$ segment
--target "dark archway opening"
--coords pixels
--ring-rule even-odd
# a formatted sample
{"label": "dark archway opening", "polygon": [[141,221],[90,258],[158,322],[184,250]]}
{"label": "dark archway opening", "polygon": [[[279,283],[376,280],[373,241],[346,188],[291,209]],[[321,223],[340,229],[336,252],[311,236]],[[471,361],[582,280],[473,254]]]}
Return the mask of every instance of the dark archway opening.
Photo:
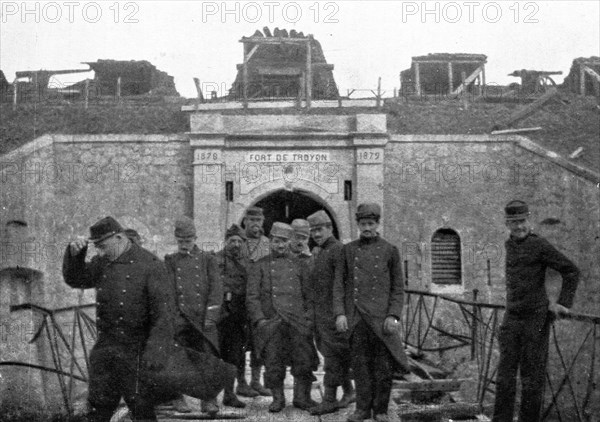
{"label": "dark archway opening", "polygon": [[[265,232],[265,236],[269,236],[270,229],[273,223],[277,221],[283,222],[289,224],[295,219],[300,218],[304,219],[318,210],[324,210],[328,214],[332,221],[333,233],[335,237],[339,239],[339,235],[337,225],[335,220],[324,204],[303,193],[296,191],[278,190],[255,203],[254,205],[262,208],[265,216],[264,228]],[[312,249],[315,245],[311,239],[309,245]]]}

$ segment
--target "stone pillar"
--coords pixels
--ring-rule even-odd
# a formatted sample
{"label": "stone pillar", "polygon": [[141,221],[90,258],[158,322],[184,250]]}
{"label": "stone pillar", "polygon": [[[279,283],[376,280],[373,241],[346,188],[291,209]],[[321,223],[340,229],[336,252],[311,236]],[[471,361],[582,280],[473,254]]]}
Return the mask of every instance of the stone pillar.
{"label": "stone pillar", "polygon": [[205,250],[218,250],[222,248],[223,236],[225,229],[224,225],[225,201],[225,164],[223,158],[223,151],[225,144],[225,134],[223,128],[222,114],[197,114],[191,116],[191,125],[190,144],[194,152],[194,176],[193,199],[195,225],[198,233],[198,246]]}
{"label": "stone pillar", "polygon": [[[356,119],[357,129],[353,140],[353,144],[356,152],[355,159],[356,172],[355,189],[356,196],[355,205],[364,202],[374,202],[380,204],[383,212],[384,198],[384,152],[388,139],[386,124],[386,115],[380,114],[357,114]],[[380,227],[380,232],[383,236],[383,223]],[[382,219],[386,217],[382,214]]]}

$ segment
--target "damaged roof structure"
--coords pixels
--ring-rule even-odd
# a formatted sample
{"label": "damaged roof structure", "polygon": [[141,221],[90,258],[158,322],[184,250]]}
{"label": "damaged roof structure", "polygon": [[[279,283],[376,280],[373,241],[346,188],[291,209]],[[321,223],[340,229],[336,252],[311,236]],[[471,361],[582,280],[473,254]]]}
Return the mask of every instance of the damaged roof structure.
{"label": "damaged roof structure", "polygon": [[237,65],[238,73],[229,94],[229,99],[247,99],[282,98],[295,99],[304,98],[309,102],[311,98],[318,99],[337,99],[339,95],[333,76],[333,65],[327,63],[320,43],[310,35],[306,36],[301,32],[276,28],[272,34],[268,27],[263,27],[264,34],[258,30],[250,37],[243,37],[240,41],[244,46],[244,63]]}
{"label": "damaged roof structure", "polygon": [[121,77],[120,95],[123,96],[141,95],[151,93],[160,93],[160,95],[170,95],[177,96],[179,95],[175,87],[174,78],[163,71],[158,70],[153,64],[145,60],[138,61],[136,60],[125,61],[115,60],[99,60],[95,62],[86,62],[95,73],[94,83],[98,91],[103,95],[117,95],[117,80]]}
{"label": "damaged roof structure", "polygon": [[[459,94],[465,90],[471,92],[475,82],[485,87],[485,65],[488,57],[482,54],[450,53],[431,53],[425,56],[418,56],[412,57],[411,68],[401,72],[401,79],[402,91],[406,94],[412,93],[417,95],[426,94]],[[465,80],[463,85],[463,72]]]}
{"label": "damaged roof structure", "polygon": [[569,74],[565,78],[563,84],[569,91],[581,95],[594,95],[600,97],[600,57],[592,56],[593,57],[585,58],[581,57],[573,60]]}

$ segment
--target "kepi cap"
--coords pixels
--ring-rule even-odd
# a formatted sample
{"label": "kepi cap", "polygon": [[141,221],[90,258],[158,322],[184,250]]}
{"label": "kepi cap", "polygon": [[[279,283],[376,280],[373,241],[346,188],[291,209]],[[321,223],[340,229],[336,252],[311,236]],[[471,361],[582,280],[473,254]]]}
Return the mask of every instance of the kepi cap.
{"label": "kepi cap", "polygon": [[316,212],[307,217],[307,221],[309,222],[310,228],[317,228],[332,223],[330,218],[327,213],[323,210],[320,210]]}
{"label": "kepi cap", "polygon": [[196,231],[195,227],[194,222],[190,217],[185,216],[181,216],[176,220],[175,225],[174,235],[178,238],[190,238],[196,236]]}
{"label": "kepi cap", "polygon": [[123,227],[113,218],[108,216],[100,220],[90,227],[90,236],[88,240],[93,243],[100,242],[116,234],[124,231]]}
{"label": "kepi cap", "polygon": [[528,206],[524,201],[518,200],[513,200],[508,203],[505,207],[505,217],[508,221],[524,219],[528,217],[530,214]]}
{"label": "kepi cap", "polygon": [[294,230],[295,233],[310,236],[310,225],[308,221],[303,219],[294,219],[291,224],[291,226]]}
{"label": "kepi cap", "polygon": [[363,203],[358,205],[356,215],[356,220],[367,218],[379,219],[381,215],[381,208],[379,204],[373,203]]}
{"label": "kepi cap", "polygon": [[293,238],[294,234],[294,229],[290,225],[280,222],[274,222],[271,228],[270,235],[271,236],[281,237],[282,238],[289,239]]}
{"label": "kepi cap", "polygon": [[264,217],[263,210],[262,208],[254,206],[252,206],[246,209],[245,217]]}

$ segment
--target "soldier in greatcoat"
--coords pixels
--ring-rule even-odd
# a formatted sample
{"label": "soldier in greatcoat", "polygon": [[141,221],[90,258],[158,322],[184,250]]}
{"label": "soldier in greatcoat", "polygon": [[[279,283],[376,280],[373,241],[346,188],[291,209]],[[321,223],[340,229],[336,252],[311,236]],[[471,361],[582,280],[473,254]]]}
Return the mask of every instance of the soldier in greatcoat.
{"label": "soldier in greatcoat", "polygon": [[[527,203],[515,199],[505,206],[505,223],[510,232],[510,238],[505,242],[506,254],[506,310],[499,334],[500,359],[498,365],[495,404],[493,418],[493,422],[513,422],[517,376],[519,372],[521,380],[521,400],[518,422],[536,422],[540,419],[546,370],[550,324],[562,314],[568,314],[573,303],[579,279],[579,271],[575,264],[542,237],[533,233],[529,219],[530,212]],[[548,267],[558,271],[562,277],[562,288],[557,301],[550,304],[545,287],[545,275]]]}
{"label": "soldier in greatcoat", "polygon": [[[196,244],[196,232],[193,220],[185,216],[176,220],[174,232],[178,247],[178,252],[165,256],[165,263],[175,286],[176,303],[179,311],[176,320],[176,332],[175,339],[180,344],[198,351],[219,356],[219,347],[217,325],[220,313],[220,308],[223,296],[216,260],[212,254],[202,251]],[[202,400],[202,411],[215,415],[219,409],[215,399]]]}
{"label": "soldier in greatcoat", "polygon": [[293,229],[287,224],[275,222],[271,230],[271,254],[251,266],[247,291],[247,305],[251,320],[255,328],[255,342],[256,352],[265,360],[265,384],[273,392],[273,401],[269,407],[269,412],[280,412],[285,406],[285,399],[283,387],[287,363],[291,361],[291,372],[298,384],[293,401],[296,407],[307,409],[315,402],[310,402],[310,387],[314,377],[313,372],[317,367],[318,358],[315,353],[312,337],[313,335],[314,314],[307,270],[289,251],[289,243],[293,236]]}
{"label": "soldier in greatcoat", "polygon": [[[310,409],[311,414],[318,415],[335,412],[338,408],[347,407],[357,399],[350,376],[350,347],[348,334],[336,331],[336,317],[333,311],[333,289],[335,278],[341,280],[344,272],[342,250],[343,244],[333,236],[332,221],[325,211],[321,210],[311,215],[307,219],[310,226],[310,233],[317,246],[313,249],[314,257],[314,268],[311,274],[311,285],[313,286],[314,298],[316,337],[317,347],[324,358],[324,386],[325,390],[322,402],[317,406]],[[340,401],[337,400],[337,390],[340,385],[343,390],[343,395]]]}
{"label": "soldier in greatcoat", "polygon": [[[226,232],[225,239],[225,247],[214,255],[218,265],[223,292],[223,302],[221,308],[221,317],[218,325],[220,350],[223,360],[234,365],[237,369],[238,384],[245,383],[245,351],[250,340],[248,315],[246,305],[247,269],[241,253],[246,237],[244,230],[234,223]],[[224,389],[223,404],[232,407],[243,408],[247,405],[235,395],[233,382]]]}
{"label": "soldier in greatcoat", "polygon": [[[70,243],[65,252],[63,267],[63,276],[68,285],[75,288],[96,288],[96,317],[98,339],[90,355],[89,384],[88,400],[91,410],[88,419],[92,422],[109,422],[122,397],[129,407],[133,421],[155,421],[156,417],[150,388],[139,378],[144,369],[161,370],[167,361],[173,336],[173,316],[174,300],[170,289],[164,287],[169,285],[168,273],[163,263],[153,254],[130,241],[119,223],[111,217],[105,217],[90,227],[90,238],[86,240],[81,239]],[[88,264],[85,260],[89,242],[94,245],[98,253]]]}
{"label": "soldier in greatcoat", "polygon": [[[243,220],[246,236],[246,241],[242,249],[242,256],[247,265],[254,263],[270,253],[270,243],[268,238],[264,234],[264,217],[263,208],[252,206],[247,209]],[[250,328],[250,354],[251,382],[249,386],[246,382],[245,377],[239,382],[236,390],[237,394],[246,397],[267,396],[271,396],[271,392],[261,384],[261,369],[264,364],[254,350],[253,327]]]}
{"label": "soldier in greatcoat", "polygon": [[360,422],[373,416],[377,422],[385,422],[389,420],[387,413],[392,384],[392,377],[396,364],[400,372],[410,373],[399,329],[399,321],[402,314],[404,291],[403,273],[398,248],[380,237],[377,231],[379,225],[381,210],[379,204],[365,203],[357,207],[356,218],[360,232],[360,238],[343,246],[344,278],[335,280],[333,295],[334,311],[336,318],[336,328],[341,332],[348,332],[350,336],[353,374],[356,386],[356,411],[348,417],[348,422]]}

